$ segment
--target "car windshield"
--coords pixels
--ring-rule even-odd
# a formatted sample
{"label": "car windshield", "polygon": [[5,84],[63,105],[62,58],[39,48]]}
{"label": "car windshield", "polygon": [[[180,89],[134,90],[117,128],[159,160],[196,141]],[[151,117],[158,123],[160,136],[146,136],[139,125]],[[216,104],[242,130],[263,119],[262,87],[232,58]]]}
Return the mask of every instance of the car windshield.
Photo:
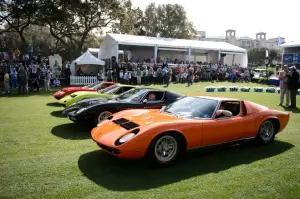
{"label": "car windshield", "polygon": [[100,94],[106,93],[112,90],[116,90],[114,89],[119,88],[117,85],[113,85],[111,86],[110,86],[106,88],[102,89],[98,91],[96,91]]}
{"label": "car windshield", "polygon": [[173,115],[190,119],[213,118],[212,117],[216,108],[218,104],[217,100],[210,99],[197,97],[185,97],[169,105],[164,108],[163,112],[172,114]]}
{"label": "car windshield", "polygon": [[97,85],[98,84],[100,83],[98,82],[96,82],[94,83],[83,87],[86,88],[91,88]]}
{"label": "car windshield", "polygon": [[120,95],[116,98],[114,99],[122,101],[123,102],[138,102],[146,95],[147,91],[147,90],[139,88],[136,88],[132,89]]}

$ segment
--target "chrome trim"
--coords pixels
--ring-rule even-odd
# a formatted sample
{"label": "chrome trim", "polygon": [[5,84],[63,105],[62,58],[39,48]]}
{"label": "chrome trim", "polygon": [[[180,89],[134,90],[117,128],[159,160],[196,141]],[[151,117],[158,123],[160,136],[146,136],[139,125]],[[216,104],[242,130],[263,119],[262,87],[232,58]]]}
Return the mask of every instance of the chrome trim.
{"label": "chrome trim", "polygon": [[251,140],[256,138],[254,137],[250,137],[248,138],[243,138],[236,140],[229,141],[216,144],[214,144],[202,146],[192,148],[188,148],[187,150],[191,150],[196,149],[209,147],[214,146],[216,146],[232,142],[236,142],[246,140]]}

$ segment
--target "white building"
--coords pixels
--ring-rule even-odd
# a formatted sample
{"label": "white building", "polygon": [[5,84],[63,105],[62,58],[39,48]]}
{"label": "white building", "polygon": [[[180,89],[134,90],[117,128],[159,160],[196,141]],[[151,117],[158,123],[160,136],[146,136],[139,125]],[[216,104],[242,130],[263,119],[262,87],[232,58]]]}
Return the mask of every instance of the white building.
{"label": "white building", "polygon": [[209,62],[217,63],[222,58],[224,64],[232,65],[234,63],[239,64],[243,67],[247,67],[248,63],[248,59],[247,50],[225,42],[205,41],[201,41],[167,38],[162,38],[130,35],[112,34],[107,34],[100,46],[98,57],[100,59],[109,59],[113,56],[118,58],[120,50],[124,51],[124,56],[132,57],[135,59],[143,60],[146,58],[152,57],[155,62],[157,57],[174,59],[175,58],[181,60]]}
{"label": "white building", "polygon": [[246,49],[259,48],[264,48],[280,50],[282,48],[278,45],[278,41],[279,39],[281,43],[285,43],[285,38],[282,37],[266,39],[266,33],[262,32],[257,33],[255,39],[250,37],[245,36],[239,37],[236,36],[236,30],[235,30],[230,29],[225,31],[225,36],[207,36],[205,31],[198,31],[195,40],[209,41],[226,42]]}

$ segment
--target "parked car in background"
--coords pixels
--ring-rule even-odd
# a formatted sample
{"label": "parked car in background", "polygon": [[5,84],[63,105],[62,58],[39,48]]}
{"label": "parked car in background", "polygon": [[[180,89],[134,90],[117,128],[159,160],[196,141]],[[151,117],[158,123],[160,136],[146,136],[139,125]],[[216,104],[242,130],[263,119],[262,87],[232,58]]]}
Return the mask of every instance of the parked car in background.
{"label": "parked car in background", "polygon": [[136,86],[128,85],[115,84],[113,85],[101,90],[92,92],[88,91],[82,91],[76,92],[59,100],[59,104],[60,104],[65,107],[68,107],[73,104],[81,100],[91,98],[100,98],[98,97],[105,98],[110,98],[114,96],[118,95],[131,89],[135,87]]}
{"label": "parked car in background", "polygon": [[118,96],[114,97],[110,99],[88,99],[80,101],[77,103],[64,110],[63,114],[67,116],[71,120],[75,122],[93,123],[96,127],[97,124],[113,114],[120,111],[130,109],[159,109],[163,106],[170,104],[182,97],[183,95],[176,93],[164,90],[153,89],[149,88],[141,88],[137,87],[130,90]]}
{"label": "parked car in background", "polygon": [[114,82],[98,82],[91,84],[87,86],[79,87],[67,87],[60,90],[53,94],[54,97],[59,100],[65,97],[66,96],[71,94],[75,92],[82,91],[95,91],[103,89],[115,84]]}

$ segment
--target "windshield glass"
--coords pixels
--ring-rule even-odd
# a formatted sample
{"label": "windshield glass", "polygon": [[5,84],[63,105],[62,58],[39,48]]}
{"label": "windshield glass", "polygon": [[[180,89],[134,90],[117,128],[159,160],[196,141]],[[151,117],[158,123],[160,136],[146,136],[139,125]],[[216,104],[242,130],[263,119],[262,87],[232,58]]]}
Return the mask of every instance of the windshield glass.
{"label": "windshield glass", "polygon": [[116,99],[121,101],[124,102],[138,102],[146,95],[147,91],[147,90],[139,88],[135,88],[133,89],[132,89],[118,96]]}
{"label": "windshield glass", "polygon": [[98,91],[97,92],[101,94],[104,93],[106,93],[111,90],[118,88],[118,86],[117,85],[113,85],[111,86],[110,86],[106,88],[102,89]]}
{"label": "windshield glass", "polygon": [[218,104],[218,101],[216,100],[209,99],[197,97],[185,97],[167,106],[166,107],[163,111],[164,112],[172,114],[177,116],[186,118],[190,119],[211,118],[212,118],[213,115],[216,108]]}
{"label": "windshield glass", "polygon": [[100,83],[98,82],[96,82],[94,83],[83,87],[86,88],[91,88],[97,85],[98,84]]}

